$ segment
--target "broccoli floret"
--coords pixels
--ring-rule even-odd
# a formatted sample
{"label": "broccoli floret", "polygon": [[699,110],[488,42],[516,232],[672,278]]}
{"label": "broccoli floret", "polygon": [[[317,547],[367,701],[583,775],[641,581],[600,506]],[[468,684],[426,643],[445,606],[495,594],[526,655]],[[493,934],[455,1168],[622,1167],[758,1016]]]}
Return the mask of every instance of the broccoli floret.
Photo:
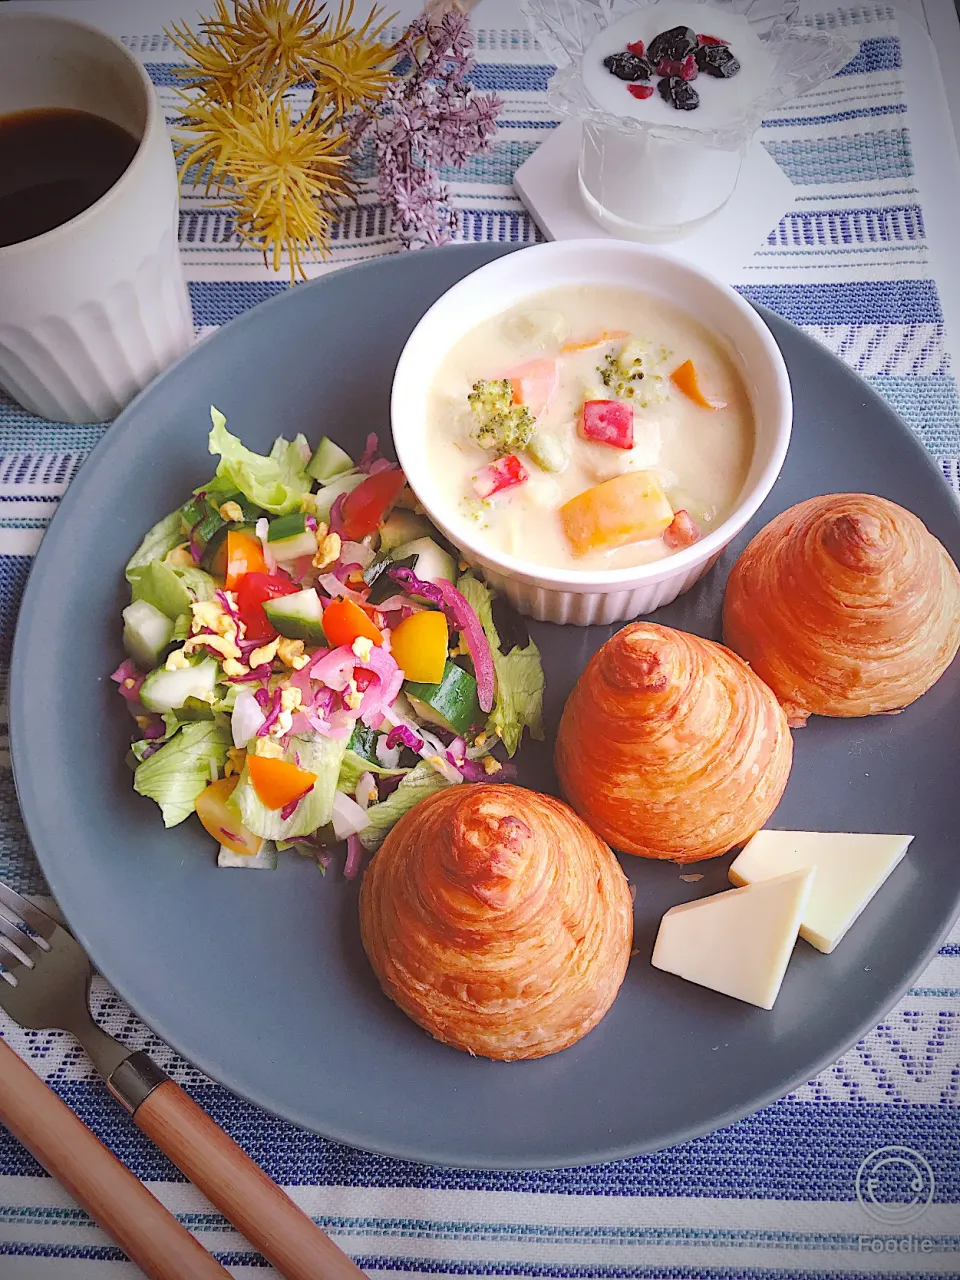
{"label": "broccoli floret", "polygon": [[611,352],[606,355],[602,364],[597,366],[597,372],[605,387],[618,399],[635,400],[643,406],[663,400],[662,376],[649,368],[650,362],[639,342],[632,340],[625,343],[617,354]]}
{"label": "broccoli floret", "polygon": [[478,422],[470,435],[482,449],[493,449],[501,456],[522,450],[529,444],[535,429],[534,420],[527,406],[513,403],[513,389],[509,380],[481,380],[476,381],[467,399]]}

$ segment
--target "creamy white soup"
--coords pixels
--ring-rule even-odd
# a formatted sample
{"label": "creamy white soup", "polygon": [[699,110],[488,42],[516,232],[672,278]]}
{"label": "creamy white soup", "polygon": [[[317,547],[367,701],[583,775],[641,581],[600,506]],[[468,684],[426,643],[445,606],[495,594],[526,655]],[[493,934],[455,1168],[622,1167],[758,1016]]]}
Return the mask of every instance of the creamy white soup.
{"label": "creamy white soup", "polygon": [[601,570],[637,565],[660,559],[698,540],[730,515],[743,488],[753,451],[754,429],[748,396],[733,362],[720,341],[686,312],[634,290],[586,286],[559,288],[539,295],[477,326],[453,347],[441,366],[430,393],[428,442],[439,494],[455,525],[469,520],[499,550],[547,566]]}

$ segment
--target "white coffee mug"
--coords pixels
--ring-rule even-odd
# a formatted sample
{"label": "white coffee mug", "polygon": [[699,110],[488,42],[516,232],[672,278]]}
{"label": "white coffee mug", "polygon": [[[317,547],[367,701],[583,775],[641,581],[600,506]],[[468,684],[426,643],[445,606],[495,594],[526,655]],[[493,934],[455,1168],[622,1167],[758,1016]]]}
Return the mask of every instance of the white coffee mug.
{"label": "white coffee mug", "polygon": [[178,251],[178,198],[176,169],[162,110],[146,71],[122,44],[85,23],[53,15],[16,13],[0,14],[0,115],[37,108],[73,108],[102,117],[130,132],[140,145],[125,172],[99,200],[65,223],[32,238],[0,248],[0,386],[30,411],[50,420],[83,423],[109,420],[164,368],[188,349],[194,336],[189,300]]}

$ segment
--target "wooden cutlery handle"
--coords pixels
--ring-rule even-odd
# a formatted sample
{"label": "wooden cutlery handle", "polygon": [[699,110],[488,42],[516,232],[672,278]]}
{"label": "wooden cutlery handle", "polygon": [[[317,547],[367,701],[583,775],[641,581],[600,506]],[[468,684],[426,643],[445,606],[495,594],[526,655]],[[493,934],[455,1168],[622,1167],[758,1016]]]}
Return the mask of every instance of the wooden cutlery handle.
{"label": "wooden cutlery handle", "polygon": [[364,1274],[304,1212],[245,1153],[182,1089],[169,1079],[154,1088],[132,1114],[136,1124],[287,1280],[361,1280]]}
{"label": "wooden cutlery handle", "polygon": [[112,1154],[62,1100],[0,1038],[0,1121],[117,1242],[126,1254],[153,1280],[230,1280],[227,1272],[121,1162]]}

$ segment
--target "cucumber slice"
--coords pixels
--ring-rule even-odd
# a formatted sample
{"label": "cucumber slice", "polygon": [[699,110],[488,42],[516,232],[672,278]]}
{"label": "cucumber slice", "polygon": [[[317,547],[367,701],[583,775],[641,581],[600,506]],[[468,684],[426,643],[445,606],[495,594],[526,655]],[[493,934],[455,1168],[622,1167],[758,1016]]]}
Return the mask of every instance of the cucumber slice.
{"label": "cucumber slice", "polygon": [[442,681],[438,684],[405,681],[403,689],[416,716],[426,724],[434,724],[463,736],[473,726],[484,722],[486,718],[479,705],[476,678],[448,658],[446,662]]}
{"label": "cucumber slice", "polygon": [[173,621],[185,613],[189,614],[193,597],[174,570],[160,560],[155,560],[130,570],[128,576],[132,589],[133,601],[144,600]]}
{"label": "cucumber slice", "polygon": [[325,435],[320,441],[306,469],[307,474],[322,484],[326,484],[342,473],[352,471],[355,465],[350,455]]}
{"label": "cucumber slice", "polygon": [[365,474],[358,472],[351,472],[339,476],[319,490],[315,497],[315,513],[318,521],[329,521],[331,510],[336,499],[342,494],[349,493],[367,478]]}
{"label": "cucumber slice", "polygon": [[395,509],[380,527],[380,552],[386,553],[405,544],[424,537],[428,537],[435,531],[428,520],[412,512],[401,509]]}
{"label": "cucumber slice", "polygon": [[322,623],[323,610],[316,588],[309,588],[299,592],[264,602],[263,609],[269,621],[280,635],[292,639],[300,639],[311,644],[324,644],[326,640]]}
{"label": "cucumber slice", "polygon": [[218,672],[216,660],[209,658],[196,666],[170,671],[163,668],[150,672],[141,686],[141,701],[147,710],[161,713],[181,709],[189,698],[202,699],[214,690]]}
{"label": "cucumber slice", "polygon": [[414,575],[423,581],[432,582],[442,578],[454,583],[457,575],[457,566],[453,557],[446,552],[431,538],[424,537],[402,545],[394,549],[393,556],[395,560],[407,560],[411,557],[416,557],[413,569]]}
{"label": "cucumber slice", "polygon": [[317,546],[315,534],[306,524],[306,516],[302,513],[293,513],[271,521],[268,530],[268,543],[270,550],[278,560],[292,560],[315,553]]}
{"label": "cucumber slice", "polygon": [[146,600],[141,599],[133,602],[121,612],[124,621],[123,640],[125,650],[138,666],[149,669],[156,666],[163,651],[173,638],[174,624],[168,616]]}

